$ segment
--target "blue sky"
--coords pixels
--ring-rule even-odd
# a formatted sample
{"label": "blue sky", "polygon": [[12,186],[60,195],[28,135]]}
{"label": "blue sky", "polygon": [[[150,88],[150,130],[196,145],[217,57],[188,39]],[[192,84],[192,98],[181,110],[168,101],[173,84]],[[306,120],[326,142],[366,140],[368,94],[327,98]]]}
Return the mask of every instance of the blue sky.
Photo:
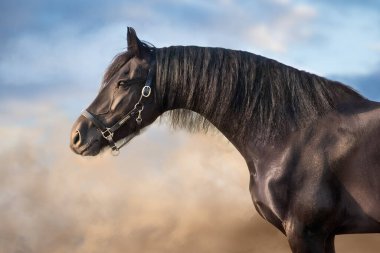
{"label": "blue sky", "polygon": [[71,1],[48,0],[24,1],[1,1],[0,6],[0,35],[2,43],[0,50],[0,98],[2,103],[11,101],[26,100],[39,101],[52,100],[69,113],[77,112],[94,97],[104,70],[115,54],[126,47],[125,37],[127,25],[136,28],[139,37],[159,47],[174,45],[186,45],[217,46],[248,51],[268,57],[307,71],[342,81],[354,87],[372,99],[380,99],[379,81],[380,77],[380,1],[357,1],[265,0],[248,1],[238,0],[215,0],[211,1],[191,0],[177,1],[173,0],[109,1]]}

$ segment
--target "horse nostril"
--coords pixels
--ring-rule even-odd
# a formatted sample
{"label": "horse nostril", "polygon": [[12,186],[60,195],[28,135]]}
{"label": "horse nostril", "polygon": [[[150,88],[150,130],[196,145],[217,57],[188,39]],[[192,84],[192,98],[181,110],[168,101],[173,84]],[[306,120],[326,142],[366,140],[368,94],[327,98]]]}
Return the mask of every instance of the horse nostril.
{"label": "horse nostril", "polygon": [[73,139],[73,143],[74,145],[78,145],[79,144],[81,139],[80,134],[80,132],[78,131],[76,131],[74,136]]}

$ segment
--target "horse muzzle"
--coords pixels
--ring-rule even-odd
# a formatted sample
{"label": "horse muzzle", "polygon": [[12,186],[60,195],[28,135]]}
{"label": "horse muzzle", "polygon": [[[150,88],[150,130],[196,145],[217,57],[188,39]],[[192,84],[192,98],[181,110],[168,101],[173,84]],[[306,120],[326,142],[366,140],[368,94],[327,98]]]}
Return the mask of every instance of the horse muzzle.
{"label": "horse muzzle", "polygon": [[96,129],[91,129],[86,122],[79,119],[73,128],[71,132],[71,136],[70,147],[74,153],[85,156],[95,156],[100,152],[101,148],[101,137]]}

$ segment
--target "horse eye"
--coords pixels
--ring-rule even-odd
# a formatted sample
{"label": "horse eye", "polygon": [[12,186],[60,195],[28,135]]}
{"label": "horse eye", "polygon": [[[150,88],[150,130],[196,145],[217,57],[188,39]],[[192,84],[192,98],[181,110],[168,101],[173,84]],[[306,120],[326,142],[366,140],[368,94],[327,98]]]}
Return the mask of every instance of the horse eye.
{"label": "horse eye", "polygon": [[136,78],[132,79],[128,79],[120,80],[117,84],[118,89],[120,87],[128,87],[136,84],[140,84],[145,82],[146,81],[141,78]]}
{"label": "horse eye", "polygon": [[123,86],[127,86],[127,82],[124,80],[122,80],[118,82],[118,87]]}

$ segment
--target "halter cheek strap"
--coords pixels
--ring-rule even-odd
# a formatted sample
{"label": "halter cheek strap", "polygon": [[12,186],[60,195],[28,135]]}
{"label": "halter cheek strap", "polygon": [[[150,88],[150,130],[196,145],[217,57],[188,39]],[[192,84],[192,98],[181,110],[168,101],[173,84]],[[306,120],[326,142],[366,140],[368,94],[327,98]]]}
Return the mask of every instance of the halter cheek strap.
{"label": "halter cheek strap", "polygon": [[142,89],[140,97],[138,101],[135,105],[133,109],[112,126],[110,127],[105,126],[95,115],[86,110],[82,111],[82,115],[93,123],[101,133],[103,137],[108,141],[110,148],[111,146],[111,151],[113,155],[118,155],[120,148],[126,144],[135,136],[139,134],[140,128],[134,133],[126,137],[121,140],[119,145],[114,141],[113,137],[115,132],[122,126],[131,118],[137,114],[136,121],[137,125],[140,126],[142,122],[141,114],[144,109],[143,100],[144,98],[148,98],[151,94],[151,89],[153,77],[152,67],[149,71],[147,79],[145,84]]}

